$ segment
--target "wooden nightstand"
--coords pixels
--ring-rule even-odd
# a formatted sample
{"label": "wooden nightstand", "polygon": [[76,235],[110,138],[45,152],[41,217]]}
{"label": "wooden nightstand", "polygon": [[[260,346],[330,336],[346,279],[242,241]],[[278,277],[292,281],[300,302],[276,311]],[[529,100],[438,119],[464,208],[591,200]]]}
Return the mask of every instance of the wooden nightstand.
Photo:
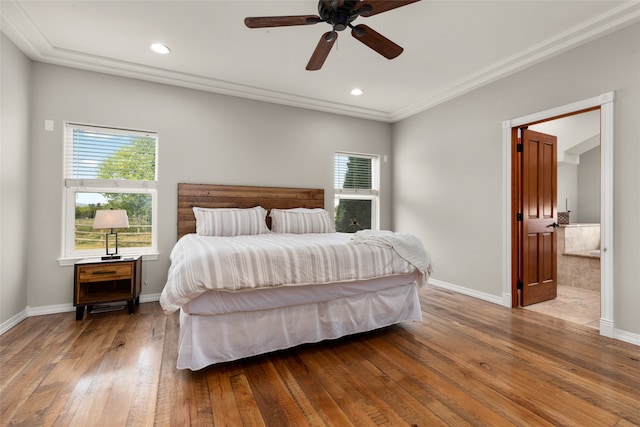
{"label": "wooden nightstand", "polygon": [[141,278],[142,256],[132,256],[114,260],[103,260],[99,258],[91,258],[77,262],[74,267],[74,306],[76,306],[76,320],[82,320],[84,314],[85,306],[89,306],[89,312],[93,305],[126,300],[129,314],[134,314],[134,304],[139,305],[139,297],[141,290]]}

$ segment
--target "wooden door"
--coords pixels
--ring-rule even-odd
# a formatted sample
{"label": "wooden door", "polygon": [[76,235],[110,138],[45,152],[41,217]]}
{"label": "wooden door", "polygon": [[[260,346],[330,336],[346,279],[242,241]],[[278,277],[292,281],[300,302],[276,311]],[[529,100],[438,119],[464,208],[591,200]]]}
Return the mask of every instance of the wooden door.
{"label": "wooden door", "polygon": [[521,211],[518,220],[520,224],[519,237],[520,252],[519,263],[519,286],[521,290],[520,304],[524,306],[556,298],[557,292],[557,269],[556,256],[557,252],[555,230],[557,226],[557,137],[529,130],[523,128],[520,143],[521,198]]}

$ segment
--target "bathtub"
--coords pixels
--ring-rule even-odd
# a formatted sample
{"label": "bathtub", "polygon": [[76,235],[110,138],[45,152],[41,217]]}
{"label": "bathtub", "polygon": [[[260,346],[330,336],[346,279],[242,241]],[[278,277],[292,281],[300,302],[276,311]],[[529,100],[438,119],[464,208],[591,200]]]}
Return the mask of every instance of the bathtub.
{"label": "bathtub", "polygon": [[570,224],[562,225],[556,229],[558,284],[593,290],[600,290],[600,224]]}

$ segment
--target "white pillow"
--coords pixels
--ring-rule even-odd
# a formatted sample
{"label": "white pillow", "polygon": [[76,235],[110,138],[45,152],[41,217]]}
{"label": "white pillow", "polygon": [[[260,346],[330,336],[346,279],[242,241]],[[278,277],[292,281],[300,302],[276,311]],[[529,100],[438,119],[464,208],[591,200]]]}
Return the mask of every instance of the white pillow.
{"label": "white pillow", "polygon": [[217,208],[213,209],[207,208],[193,207],[194,215],[196,219],[196,234],[208,236],[226,236],[249,235],[269,233],[265,220],[267,211],[259,205],[253,208]]}
{"label": "white pillow", "polygon": [[290,233],[294,234],[317,233],[331,233],[335,232],[335,225],[334,220],[328,211],[319,208],[315,209],[296,208],[287,210],[279,209],[272,209],[270,215],[272,219],[271,230],[276,233]]}

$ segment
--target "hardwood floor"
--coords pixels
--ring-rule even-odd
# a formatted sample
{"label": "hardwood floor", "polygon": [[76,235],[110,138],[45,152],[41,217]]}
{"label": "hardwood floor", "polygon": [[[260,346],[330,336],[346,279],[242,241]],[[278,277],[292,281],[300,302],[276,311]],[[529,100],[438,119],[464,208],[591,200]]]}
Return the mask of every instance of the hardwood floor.
{"label": "hardwood floor", "polygon": [[527,310],[506,308],[429,286],[421,292],[424,322],[405,323],[377,331],[211,367],[197,372],[176,370],[177,315],[165,316],[157,303],[141,304],[137,313],[130,316],[126,310],[92,315],[77,323],[73,312],[28,318],[0,338],[0,421],[1,425],[58,426],[183,426],[187,425],[220,426],[341,426],[530,425],[621,426],[640,425],[640,347],[599,336],[593,329]]}

